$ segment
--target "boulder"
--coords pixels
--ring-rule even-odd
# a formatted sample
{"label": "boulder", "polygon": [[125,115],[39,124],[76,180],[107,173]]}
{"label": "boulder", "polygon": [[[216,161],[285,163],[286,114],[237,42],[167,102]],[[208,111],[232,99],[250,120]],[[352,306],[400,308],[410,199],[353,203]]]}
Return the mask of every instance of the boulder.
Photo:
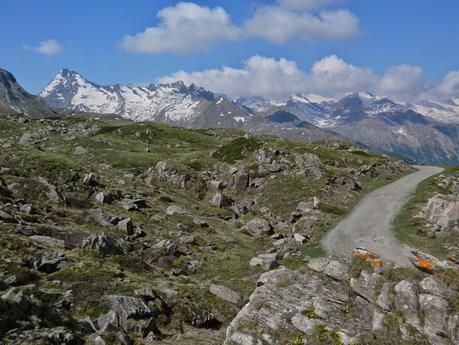
{"label": "boulder", "polygon": [[152,311],[146,303],[142,299],[138,298],[119,295],[109,295],[104,298],[108,305],[110,309],[118,315],[118,320],[121,327],[126,331],[128,330],[128,319],[143,319],[151,317],[153,315]]}
{"label": "boulder", "polygon": [[349,176],[336,176],[332,181],[334,184],[343,186],[355,191],[357,191],[361,189],[361,184],[355,179]]}
{"label": "boulder", "polygon": [[144,299],[146,301],[152,301],[156,299],[156,295],[151,288],[147,287],[143,287],[134,291],[135,295],[139,297]]}
{"label": "boulder", "polygon": [[277,254],[275,253],[264,253],[252,258],[249,263],[250,266],[260,266],[265,270],[270,270],[279,266],[277,259]]}
{"label": "boulder", "polygon": [[270,235],[273,233],[273,229],[271,225],[266,219],[260,218],[255,218],[251,220],[242,228],[247,231],[252,235],[256,237],[262,237],[260,236]]}
{"label": "boulder", "polygon": [[115,225],[119,222],[119,217],[113,215],[109,213],[102,209],[92,209],[87,212],[85,217],[85,221],[93,221],[100,225],[105,227]]}
{"label": "boulder", "polygon": [[296,233],[294,235],[294,241],[299,244],[304,244],[308,242],[308,238],[300,234]]}
{"label": "boulder", "polygon": [[132,199],[124,198],[126,199],[122,199],[119,203],[121,207],[128,211],[134,211],[139,209],[148,207],[145,199],[141,198],[136,198]]}
{"label": "boulder", "polygon": [[81,146],[77,146],[74,150],[74,154],[77,155],[86,155],[88,152],[88,150]]}
{"label": "boulder", "polygon": [[91,172],[86,174],[85,175],[83,179],[83,184],[89,186],[96,186],[98,184],[96,178],[95,174]]}
{"label": "boulder", "polygon": [[117,225],[118,229],[119,229],[125,232],[129,235],[133,235],[134,233],[134,228],[132,218],[126,218],[126,219],[119,221]]}
{"label": "boulder", "polygon": [[99,192],[95,195],[95,199],[98,203],[105,204],[109,204],[114,201],[112,200],[114,199],[112,195],[108,193],[103,192]]}
{"label": "boulder", "polygon": [[49,274],[57,271],[63,267],[66,263],[66,259],[64,253],[60,252],[51,252],[49,253],[45,253],[38,259],[33,262],[33,267],[37,270]]}
{"label": "boulder", "polygon": [[95,251],[104,256],[117,255],[124,253],[123,249],[119,243],[112,236],[105,233],[99,233],[94,235],[90,236],[84,240],[81,247],[84,249]]}
{"label": "boulder", "polygon": [[211,286],[210,284],[209,290],[212,294],[222,299],[231,303],[238,304],[241,302],[242,298],[240,294],[226,287],[219,285],[212,284]]}
{"label": "boulder", "polygon": [[214,194],[211,201],[211,205],[219,208],[223,208],[226,207],[231,206],[232,202],[232,200],[228,197],[223,194],[224,193],[218,192]]}
{"label": "boulder", "polygon": [[249,184],[249,175],[245,173],[240,173],[233,176],[231,184],[232,185],[234,189],[242,191],[246,190]]}
{"label": "boulder", "polygon": [[3,223],[18,223],[18,221],[15,217],[10,214],[5,212],[6,211],[0,210],[0,224]]}
{"label": "boulder", "polygon": [[65,203],[66,199],[64,195],[57,190],[56,186],[53,185],[48,182],[45,178],[41,177],[37,177],[37,181],[48,189],[46,193],[48,200],[52,202],[57,204],[61,204]]}
{"label": "boulder", "polygon": [[178,206],[174,205],[172,205],[168,207],[166,211],[167,215],[172,216],[176,214],[179,215],[184,215],[188,214],[188,212],[182,208]]}
{"label": "boulder", "polygon": [[449,196],[438,194],[428,200],[427,204],[423,207],[421,211],[420,216],[424,219],[429,223],[437,226],[443,231],[447,231],[455,227],[459,227],[459,199],[454,196]]}

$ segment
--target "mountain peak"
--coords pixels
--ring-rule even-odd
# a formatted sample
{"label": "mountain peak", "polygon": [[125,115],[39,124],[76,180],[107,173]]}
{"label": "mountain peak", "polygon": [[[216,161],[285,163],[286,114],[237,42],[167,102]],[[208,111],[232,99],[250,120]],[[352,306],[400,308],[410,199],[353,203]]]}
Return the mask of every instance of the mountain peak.
{"label": "mountain peak", "polygon": [[30,94],[23,89],[19,84],[13,74],[6,70],[0,68],[0,109],[3,111],[13,111],[23,113],[33,117],[39,117],[48,116],[54,114],[54,111],[47,106],[39,97]]}

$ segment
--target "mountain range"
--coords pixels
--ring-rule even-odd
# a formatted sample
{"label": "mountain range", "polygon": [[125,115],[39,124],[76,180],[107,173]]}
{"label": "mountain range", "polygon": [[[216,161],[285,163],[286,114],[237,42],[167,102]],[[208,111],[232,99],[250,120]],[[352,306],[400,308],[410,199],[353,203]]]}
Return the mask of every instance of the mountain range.
{"label": "mountain range", "polygon": [[259,97],[232,99],[224,95],[217,94],[196,85],[186,85],[182,82],[136,86],[120,85],[102,86],[87,80],[78,73],[63,68],[40,94],[47,106],[38,97],[27,94],[16,82],[12,75],[3,70],[0,85],[0,107],[27,113],[32,116],[48,116],[56,111],[67,114],[91,113],[96,114],[117,114],[129,120],[163,122],[175,126],[204,128],[208,127],[239,128],[251,132],[278,135],[291,140],[306,141],[334,138],[348,139],[374,151],[402,158],[410,163],[459,165],[459,100],[451,100],[442,103],[429,100],[417,104],[401,103],[365,92],[349,94],[339,99],[329,98],[318,95],[293,94],[285,101],[271,100]]}

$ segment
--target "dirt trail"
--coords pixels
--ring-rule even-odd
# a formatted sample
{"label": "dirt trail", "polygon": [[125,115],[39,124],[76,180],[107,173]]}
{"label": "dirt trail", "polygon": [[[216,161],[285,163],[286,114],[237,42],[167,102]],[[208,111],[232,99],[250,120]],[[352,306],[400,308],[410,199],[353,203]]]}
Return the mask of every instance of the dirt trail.
{"label": "dirt trail", "polygon": [[342,220],[322,241],[323,248],[331,255],[340,255],[348,253],[356,246],[366,248],[380,255],[384,260],[392,262],[399,266],[406,266],[410,264],[407,258],[410,248],[399,241],[395,236],[393,229],[393,220],[415,191],[418,184],[422,181],[442,171],[443,168],[427,166],[417,166],[417,171],[394,182],[371,192],[362,199],[347,217]]}

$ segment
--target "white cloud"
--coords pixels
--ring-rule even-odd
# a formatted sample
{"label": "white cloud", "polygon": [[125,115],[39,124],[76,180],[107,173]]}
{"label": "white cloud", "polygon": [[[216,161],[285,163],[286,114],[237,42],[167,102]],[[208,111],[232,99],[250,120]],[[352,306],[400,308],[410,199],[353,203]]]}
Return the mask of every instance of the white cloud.
{"label": "white cloud", "polygon": [[49,39],[39,43],[37,47],[31,48],[35,51],[41,54],[47,55],[49,56],[58,54],[62,52],[63,48],[59,42],[53,39]]}
{"label": "white cloud", "polygon": [[296,39],[306,40],[322,38],[331,39],[346,39],[355,36],[359,31],[358,19],[353,14],[346,10],[329,11],[325,11],[316,16],[306,12],[299,12],[278,6],[263,6],[256,11],[253,17],[246,22],[245,27],[245,31],[247,35],[264,38],[264,39],[278,43],[282,43]]}
{"label": "white cloud", "polygon": [[368,68],[357,67],[347,63],[335,55],[331,55],[320,60],[314,63],[311,70],[310,81],[308,87],[311,92],[323,93],[329,95],[342,95],[350,92],[367,91],[371,91],[377,83],[378,77]]}
{"label": "white cloud", "polygon": [[167,7],[159,11],[157,15],[160,21],[158,27],[151,27],[147,28],[142,32],[132,36],[127,35],[122,39],[121,47],[127,51],[139,53],[157,53],[170,52],[179,53],[200,51],[222,40],[230,40],[238,38],[240,30],[231,24],[231,19],[227,12],[221,7],[210,8],[187,2],[182,2],[172,7]]}
{"label": "white cloud", "polygon": [[257,8],[254,14],[239,26],[232,24],[230,15],[221,7],[210,8],[190,2],[181,2],[174,6],[164,8],[157,13],[159,24],[153,27],[148,27],[142,32],[132,35],[126,35],[122,40],[120,47],[128,52],[157,54],[166,52],[179,53],[194,52],[202,50],[224,41],[257,37],[277,43],[282,43],[297,39],[301,40],[320,39],[348,39],[359,33],[359,22],[357,17],[347,10],[341,10],[323,11],[318,14],[313,14],[308,11],[330,4],[340,2],[340,0],[279,0],[275,5],[263,5]]}
{"label": "white cloud", "polygon": [[285,8],[296,10],[308,10],[308,11],[317,9],[322,8],[335,3],[340,3],[345,2],[342,0],[278,0],[277,3],[281,6]]}
{"label": "white cloud", "polygon": [[444,77],[442,81],[435,91],[439,96],[449,98],[459,98],[459,71],[453,71],[448,73],[447,73]]}
{"label": "white cloud", "polygon": [[194,83],[212,91],[226,94],[232,97],[245,96],[262,96],[274,99],[280,99],[286,97],[292,93],[296,93],[304,91],[307,85],[307,81],[306,74],[300,70],[295,62],[282,58],[278,60],[259,56],[253,56],[245,62],[243,68],[238,69],[229,67],[224,67],[220,69],[213,69],[190,73],[183,71],[178,72],[171,76],[161,78],[158,82],[169,82],[181,80],[188,84]]}
{"label": "white cloud", "polygon": [[387,68],[377,87],[377,92],[382,95],[384,95],[397,100],[411,100],[428,90],[428,82],[424,79],[422,68],[403,64],[401,65]]}
{"label": "white cloud", "polygon": [[[181,80],[188,84],[194,83],[214,92],[222,93],[234,98],[241,96],[260,96],[278,100],[287,98],[291,93],[316,93],[328,96],[340,97],[348,93],[369,91],[378,95],[385,96],[402,101],[414,101],[417,97],[430,92],[429,84],[422,75],[422,68],[406,65],[393,66],[386,69],[384,75],[378,75],[369,68],[356,66],[348,63],[335,55],[328,56],[314,63],[309,71],[301,70],[295,62],[284,58],[276,59],[256,55],[246,60],[241,68],[236,68],[224,66],[220,69],[213,69],[191,72],[181,71],[159,79],[158,82],[166,83]],[[438,89],[445,94],[450,95],[454,94],[459,95],[459,71],[448,74]]]}

